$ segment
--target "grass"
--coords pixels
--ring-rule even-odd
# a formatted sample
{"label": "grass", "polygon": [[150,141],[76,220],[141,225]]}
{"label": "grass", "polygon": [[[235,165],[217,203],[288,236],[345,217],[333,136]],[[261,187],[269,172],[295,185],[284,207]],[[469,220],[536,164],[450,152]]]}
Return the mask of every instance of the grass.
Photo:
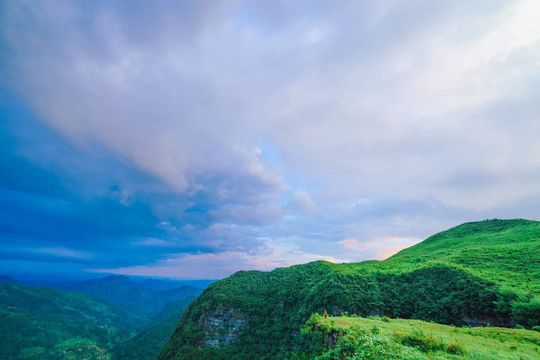
{"label": "grass", "polygon": [[[540,333],[535,331],[492,327],[478,327],[474,328],[449,326],[417,320],[392,319],[385,321],[377,317],[370,318],[352,317],[329,317],[325,319],[321,317],[318,321],[320,326],[333,329],[340,329],[346,331],[357,329],[370,333],[374,333],[373,329],[377,329],[377,335],[388,339],[397,346],[407,344],[423,354],[415,354],[428,359],[455,359],[459,358],[474,359],[515,359],[530,360],[540,358]],[[427,343],[435,345],[426,345],[427,350],[431,346],[436,349],[441,346],[439,350],[426,352],[419,350]],[[411,346],[415,342],[420,345]]]}
{"label": "grass", "polygon": [[519,220],[496,220],[468,223],[459,226],[437,234],[414,246],[404,250],[385,261],[392,267],[400,263],[407,262],[417,263],[437,261],[439,263],[466,269],[474,274],[491,280],[507,288],[518,289],[524,292],[540,294],[540,282],[533,280],[540,278],[540,222],[517,219]]}
{"label": "grass", "polygon": [[368,261],[359,263],[334,265],[335,269],[347,274],[364,273],[375,271],[387,273],[400,273],[434,265],[447,265],[465,270],[475,275],[491,280],[504,287],[527,293],[540,294],[540,281],[533,281],[540,278],[540,222],[517,219],[515,220],[493,220],[467,223],[439,233],[412,247],[402,250],[397,254],[383,261]]}

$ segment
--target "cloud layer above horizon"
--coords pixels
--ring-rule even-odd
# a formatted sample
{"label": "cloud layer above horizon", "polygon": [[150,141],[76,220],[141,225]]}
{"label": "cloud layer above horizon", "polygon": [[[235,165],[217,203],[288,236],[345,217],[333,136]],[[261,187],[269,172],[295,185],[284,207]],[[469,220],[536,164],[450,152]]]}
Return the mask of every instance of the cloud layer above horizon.
{"label": "cloud layer above horizon", "polygon": [[7,1],[0,4],[0,145],[2,156],[0,164],[0,271],[24,274],[52,274],[93,272],[180,278],[220,278],[242,269],[266,270],[321,259],[342,262],[382,259],[441,230],[463,222],[491,218],[537,218],[540,199],[540,44],[539,3],[535,1],[445,1],[430,3],[422,1],[335,2],[317,1],[114,1]]}

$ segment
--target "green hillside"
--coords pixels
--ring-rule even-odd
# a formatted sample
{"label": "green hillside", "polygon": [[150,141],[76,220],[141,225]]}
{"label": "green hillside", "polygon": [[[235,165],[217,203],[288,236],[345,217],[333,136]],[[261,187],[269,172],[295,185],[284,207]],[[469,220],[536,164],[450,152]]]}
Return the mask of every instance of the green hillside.
{"label": "green hillside", "polygon": [[126,312],[118,306],[81,294],[41,287],[31,287],[13,284],[2,284],[0,288],[0,358],[5,360],[16,359],[39,359],[43,360],[74,359],[109,359],[107,352],[114,344],[130,337],[142,324],[142,320]]}
{"label": "green hillside", "polygon": [[308,351],[313,345],[309,338],[301,336],[299,330],[312,313],[327,309],[330,314],[339,315],[345,312],[368,316],[387,316],[394,318],[432,320],[441,324],[468,325],[489,325],[513,327],[518,323],[529,328],[540,323],[540,308],[538,282],[540,271],[540,223],[526,220],[492,220],[462,225],[438,234],[411,248],[405,250],[386,260],[337,265],[326,262],[315,262],[267,272],[239,272],[210,286],[186,310],[175,332],[160,352],[159,359],[283,359]]}
{"label": "green hillside", "polygon": [[480,222],[467,223],[435,235],[416,245],[400,252],[384,262],[390,268],[398,264],[405,264],[413,262],[436,262],[464,269],[495,282],[508,289],[519,290],[525,293],[540,294],[540,234],[540,223],[526,220],[492,220]]}
{"label": "green hillside", "polygon": [[319,360],[341,359],[368,360],[398,359],[407,360],[440,359],[516,360],[531,360],[540,358],[540,332],[530,330],[489,327],[456,327],[414,320],[391,319],[378,317],[364,318],[344,316],[323,318],[320,314],[314,314],[307,322],[302,331],[304,335],[310,337],[314,351],[296,355],[295,358],[308,358]]}

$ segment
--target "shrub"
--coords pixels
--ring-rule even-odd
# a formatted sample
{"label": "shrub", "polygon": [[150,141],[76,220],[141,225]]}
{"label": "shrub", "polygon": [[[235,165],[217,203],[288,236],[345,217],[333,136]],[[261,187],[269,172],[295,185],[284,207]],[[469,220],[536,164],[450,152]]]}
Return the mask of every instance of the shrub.
{"label": "shrub", "polygon": [[518,324],[516,324],[515,327],[515,329],[524,329],[524,327],[522,325]]}
{"label": "shrub", "polygon": [[358,339],[356,350],[354,357],[355,360],[387,360],[396,359],[396,348],[392,345],[388,339],[380,338],[375,336],[371,336],[367,334],[362,334]]}
{"label": "shrub", "polygon": [[383,316],[381,320],[384,322],[389,322],[390,320],[388,316]]}
{"label": "shrub", "polygon": [[380,330],[379,329],[376,325],[373,325],[372,329],[371,327],[371,333],[375,335],[379,334]]}
{"label": "shrub", "polygon": [[345,357],[348,358],[353,356],[356,351],[357,341],[356,342],[356,337],[361,336],[359,335],[354,333],[350,333],[342,337],[339,341],[339,345],[340,353],[341,357]]}
{"label": "shrub", "polygon": [[540,332],[540,326],[536,325],[538,326],[533,326],[532,329],[534,331]]}
{"label": "shrub", "polygon": [[466,351],[464,347],[459,343],[451,343],[447,345],[446,350],[448,353],[456,355],[462,355],[466,353]]}
{"label": "shrub", "polygon": [[428,336],[424,335],[422,331],[416,331],[412,334],[403,336],[400,340],[401,344],[407,346],[414,347],[418,349],[423,352],[435,351],[440,350],[445,350],[446,346],[441,340],[435,338],[431,335]]}

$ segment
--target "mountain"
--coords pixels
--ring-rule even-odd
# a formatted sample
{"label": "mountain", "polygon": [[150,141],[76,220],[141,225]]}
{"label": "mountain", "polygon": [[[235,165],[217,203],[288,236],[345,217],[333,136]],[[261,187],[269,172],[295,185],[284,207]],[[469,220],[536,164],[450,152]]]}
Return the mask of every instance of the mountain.
{"label": "mountain", "polygon": [[181,287],[187,285],[202,289],[206,288],[208,286],[217,280],[176,280],[147,279],[140,281],[135,281],[136,285],[152,290],[160,291],[163,290],[168,290]]}
{"label": "mountain", "polygon": [[174,331],[178,322],[182,315],[184,310],[195,297],[191,296],[183,300],[168,303],[162,311],[149,321],[149,327],[132,338],[117,345],[113,348],[111,352],[113,359],[121,360],[126,359],[149,360],[154,359],[167,340]]}
{"label": "mountain", "polygon": [[14,279],[8,276],[4,275],[2,276],[0,276],[0,284],[17,284],[18,282]]}
{"label": "mountain", "polygon": [[209,286],[185,311],[174,333],[162,349],[157,359],[278,359],[291,358],[310,351],[314,342],[300,335],[300,329],[312,313],[322,313],[325,308],[331,315],[340,315],[346,312],[363,316],[387,316],[391,318],[416,319],[434,321],[441,324],[498,326],[513,327],[518,323],[529,328],[540,324],[540,222],[520,220],[491,220],[464,224],[433,236],[418,244],[386,260],[339,265],[321,261],[279,269],[270,272],[242,271]]}
{"label": "mountain", "polygon": [[518,289],[525,294],[540,294],[540,282],[535,280],[540,279],[540,267],[538,263],[540,251],[540,227],[538,222],[525,220],[490,220],[481,222],[467,223],[435,235],[416,245],[400,252],[383,263],[388,267],[393,267],[399,264],[406,264],[412,261],[421,262],[437,262],[468,270],[477,275],[495,282],[509,290]]}
{"label": "mountain", "polygon": [[0,359],[40,359],[44,360],[55,359],[108,359],[107,353],[113,344],[129,338],[142,326],[142,319],[126,311],[119,306],[82,294],[42,287],[32,287],[16,284],[1,284],[0,289]]}
{"label": "mountain", "polygon": [[[143,316],[148,319],[160,312],[167,303],[182,300],[190,296],[197,296],[201,293],[203,289],[189,285],[184,285],[174,288],[169,287],[170,284],[156,280],[149,282],[135,282],[124,276],[113,275],[102,278],[89,280],[78,282],[69,282],[56,284],[55,288],[88,294],[107,301],[123,305],[132,311]],[[161,288],[165,290],[156,290],[151,287]],[[179,283],[173,282],[172,284],[176,285]]]}

